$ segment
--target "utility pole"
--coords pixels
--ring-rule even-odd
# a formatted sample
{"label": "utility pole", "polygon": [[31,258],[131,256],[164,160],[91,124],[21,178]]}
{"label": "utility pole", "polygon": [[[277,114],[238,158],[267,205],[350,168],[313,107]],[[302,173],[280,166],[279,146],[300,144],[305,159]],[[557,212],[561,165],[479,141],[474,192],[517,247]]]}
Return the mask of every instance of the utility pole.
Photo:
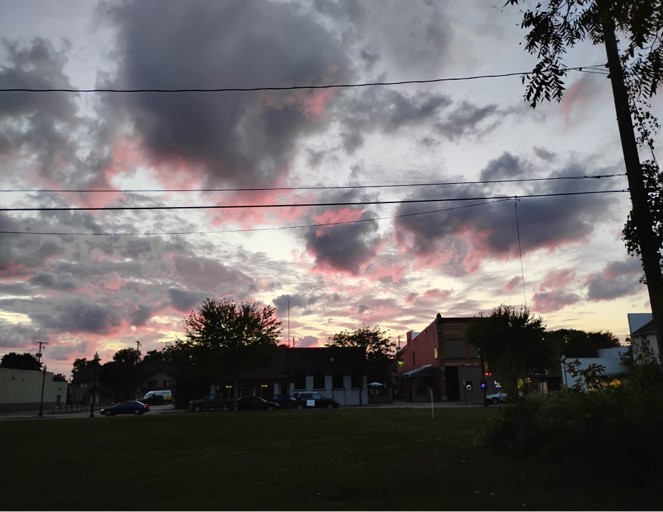
{"label": "utility pole", "polygon": [[[43,409],[44,389],[45,385],[46,365],[44,365],[42,369],[42,380],[41,391],[40,406],[39,410],[38,417],[43,417]],[[41,365],[41,361],[43,346],[48,344],[45,342],[39,341],[35,343],[39,344],[39,350],[37,354],[37,358],[40,365]]]}
{"label": "utility pole", "polygon": [[136,350],[139,355],[140,355],[140,348],[142,345],[142,343],[138,340],[136,340]]}
{"label": "utility pole", "polygon": [[652,229],[653,219],[647,203],[647,195],[644,185],[642,172],[629,104],[628,91],[625,84],[623,68],[620,62],[613,17],[610,8],[604,3],[601,9],[601,19],[609,71],[613,94],[632,206],[632,216],[638,239],[642,261],[656,332],[659,354],[663,354],[663,278],[658,245]]}

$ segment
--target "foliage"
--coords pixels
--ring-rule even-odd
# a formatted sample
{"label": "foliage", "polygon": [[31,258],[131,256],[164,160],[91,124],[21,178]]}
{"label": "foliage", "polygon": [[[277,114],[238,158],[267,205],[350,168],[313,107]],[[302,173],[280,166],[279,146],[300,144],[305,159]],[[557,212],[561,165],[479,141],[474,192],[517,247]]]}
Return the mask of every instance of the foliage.
{"label": "foliage", "polygon": [[[663,247],[663,172],[655,161],[650,160],[641,163],[645,190],[647,195],[648,206],[654,221],[652,228],[658,247]],[[631,211],[622,233],[629,254],[633,256],[637,255],[641,255],[640,247],[638,241],[637,227],[633,220],[633,215]],[[663,256],[659,249],[659,257]]]}
{"label": "foliage", "polygon": [[557,356],[565,355],[567,357],[596,357],[597,353],[599,349],[612,348],[620,346],[619,340],[615,335],[608,331],[601,331],[589,332],[573,329],[559,329],[552,331],[547,331],[545,335],[547,342],[555,351]]}
{"label": "foliage", "polygon": [[54,375],[52,380],[55,382],[66,382],[67,380],[65,376],[65,375],[59,373]]}
{"label": "foliage", "polygon": [[364,326],[352,332],[344,330],[336,334],[328,340],[327,347],[358,347],[366,349],[366,357],[368,361],[385,361],[391,359],[395,356],[395,343],[391,342],[386,335],[386,331],[382,329],[379,325],[372,327]]}
{"label": "foliage", "polygon": [[277,346],[281,330],[280,323],[275,316],[275,309],[270,306],[259,307],[254,303],[237,303],[236,301],[208,299],[184,320],[186,335],[185,340],[177,340],[170,349],[170,354],[179,360],[188,360],[200,373],[215,377],[234,375],[240,375],[260,367],[271,359]]}
{"label": "foliage", "polygon": [[93,367],[95,364],[95,360],[88,360],[85,358],[76,358],[74,361],[72,371],[72,380],[75,379],[78,374],[84,369]]}
{"label": "foliage", "polygon": [[[663,454],[663,444],[660,440],[660,433],[663,426],[663,382],[648,381],[645,391],[638,376],[632,376],[619,388],[599,388],[590,392],[563,391],[547,395],[529,395],[519,404],[503,404],[495,417],[484,430],[479,439],[479,444],[498,450],[507,450],[511,453],[551,461],[585,465],[589,471],[598,472],[605,475],[618,474],[630,483],[653,488],[663,483],[663,472],[659,462]],[[633,464],[634,453],[638,454],[638,464]]]}
{"label": "foliage", "polygon": [[517,396],[518,378],[525,378],[531,374],[542,373],[551,366],[551,348],[546,344],[542,319],[533,317],[529,309],[523,308],[518,311],[511,306],[501,305],[494,309],[489,317],[481,316],[473,320],[468,327],[466,333],[467,340],[475,347],[483,352],[484,358],[490,369],[499,376],[506,392],[512,396]]}
{"label": "foliage", "polygon": [[580,368],[581,363],[578,359],[566,362],[566,370],[570,376],[574,378],[574,384],[571,388],[577,392],[582,392],[587,390],[592,391],[598,390],[602,388],[601,381],[601,376],[605,371],[606,367],[602,364],[592,363],[588,364],[584,369]]}
{"label": "foliage", "polygon": [[140,361],[140,353],[138,350],[131,348],[127,348],[117,351],[113,356],[113,361],[120,364],[136,366]]}
{"label": "foliage", "polygon": [[31,353],[21,353],[11,352],[4,355],[0,361],[0,367],[7,368],[27,370],[34,370],[38,371],[41,370],[42,365],[38,359]]}

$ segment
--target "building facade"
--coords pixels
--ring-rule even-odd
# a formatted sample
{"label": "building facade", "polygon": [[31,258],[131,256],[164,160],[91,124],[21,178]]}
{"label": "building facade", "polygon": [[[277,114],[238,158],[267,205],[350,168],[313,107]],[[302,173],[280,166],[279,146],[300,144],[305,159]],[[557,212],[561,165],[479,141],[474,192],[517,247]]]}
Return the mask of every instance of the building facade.
{"label": "building facade", "polygon": [[407,401],[444,401],[479,402],[483,400],[483,391],[480,386],[483,376],[480,355],[468,342],[465,335],[467,327],[474,317],[454,317],[444,318],[438,313],[434,321],[419,333],[408,332],[406,345],[399,351],[398,375],[400,387],[400,398]]}
{"label": "building facade", "polygon": [[[5,411],[32,410],[39,409],[41,404],[44,408],[64,405],[67,400],[67,382],[53,380],[54,373],[34,370],[25,370],[5,368],[0,368],[0,410]],[[42,400],[42,385],[43,387],[43,403]]]}

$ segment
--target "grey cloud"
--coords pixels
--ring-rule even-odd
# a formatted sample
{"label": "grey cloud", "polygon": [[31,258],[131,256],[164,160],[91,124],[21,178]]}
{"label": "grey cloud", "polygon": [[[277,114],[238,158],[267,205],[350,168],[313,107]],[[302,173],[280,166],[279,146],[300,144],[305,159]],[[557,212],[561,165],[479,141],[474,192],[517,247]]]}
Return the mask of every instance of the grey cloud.
{"label": "grey cloud", "polygon": [[[488,258],[517,253],[520,244],[523,253],[543,248],[552,248],[584,239],[592,233],[596,225],[606,220],[612,199],[609,195],[590,195],[586,196],[561,196],[519,200],[517,208],[520,242],[517,235],[515,210],[511,201],[471,207],[474,201],[466,201],[457,205],[467,207],[434,213],[396,218],[397,237],[402,242],[407,241],[416,254],[423,255],[444,251],[450,259],[449,272],[468,258],[475,262]],[[561,181],[541,182],[533,185],[519,184],[520,191],[515,194],[493,185],[454,188],[454,197],[482,197],[500,194],[517,195],[531,193],[561,193],[602,190],[610,185],[593,181]],[[505,154],[489,164],[483,171],[483,176],[518,176],[528,168],[509,154]],[[398,215],[409,215],[435,209],[431,206],[403,204],[399,208]],[[449,197],[449,190],[429,188],[412,198]],[[568,175],[589,174],[583,166],[577,165],[558,171],[557,176]]]}
{"label": "grey cloud", "polygon": [[524,174],[523,163],[519,158],[505,151],[500,157],[489,162],[486,167],[482,170],[480,177],[481,180],[493,180],[517,177]]}
{"label": "grey cloud", "polygon": [[35,274],[28,282],[33,285],[56,290],[69,290],[79,288],[83,283],[68,273],[62,274],[56,274],[52,272],[43,271]]}
{"label": "grey cloud", "polygon": [[618,261],[609,263],[602,271],[591,275],[587,280],[588,294],[588,299],[597,301],[610,300],[633,294],[641,290],[643,285],[640,281],[642,274],[642,269],[640,263],[636,258],[625,262]]}
{"label": "grey cloud", "polygon": [[562,290],[557,290],[553,291],[547,291],[535,293],[533,297],[533,309],[540,313],[547,313],[557,311],[565,307],[579,302],[581,298],[578,294],[566,292]]}
{"label": "grey cloud", "polygon": [[[337,41],[323,26],[294,6],[286,3],[240,0],[221,2],[192,1],[184,2],[141,0],[121,3],[104,3],[104,13],[117,29],[116,52],[119,64],[117,75],[105,81],[102,85],[117,87],[250,87],[270,85],[279,86],[347,81],[350,77],[350,62]],[[157,161],[176,157],[205,167],[209,181],[230,181],[240,184],[273,183],[292,157],[298,137],[322,127],[319,120],[305,111],[300,102],[317,93],[298,92],[294,93],[245,93],[234,95],[130,95],[109,97],[107,101],[109,111],[122,113],[129,118]]]}
{"label": "grey cloud", "polygon": [[435,128],[439,134],[452,141],[470,135],[481,135],[487,132],[501,122],[504,113],[500,111],[496,105],[488,105],[480,107],[466,102],[464,102],[447,115],[444,120],[436,123]]}
{"label": "grey cloud", "polygon": [[175,267],[179,277],[184,284],[204,290],[218,290],[225,295],[233,294],[240,299],[255,289],[255,283],[252,277],[236,269],[230,268],[215,260],[207,258],[191,256],[176,256],[174,261]]}
{"label": "grey cloud", "polygon": [[[316,263],[335,269],[357,274],[362,264],[366,263],[374,256],[380,239],[376,234],[378,225],[376,221],[370,221],[317,228],[310,228],[305,235],[307,249],[312,252],[316,259]],[[367,219],[374,216],[368,212],[364,212],[360,218]]]}
{"label": "grey cloud", "polygon": [[194,308],[203,302],[207,298],[208,298],[206,294],[198,291],[191,291],[174,288],[169,288],[168,293],[172,306],[179,311],[188,311]]}
{"label": "grey cloud", "polygon": [[30,316],[38,325],[45,329],[57,331],[79,331],[95,333],[108,333],[112,328],[120,325],[121,321],[114,309],[108,305],[90,302],[80,298],[62,299],[37,312],[33,312]]}

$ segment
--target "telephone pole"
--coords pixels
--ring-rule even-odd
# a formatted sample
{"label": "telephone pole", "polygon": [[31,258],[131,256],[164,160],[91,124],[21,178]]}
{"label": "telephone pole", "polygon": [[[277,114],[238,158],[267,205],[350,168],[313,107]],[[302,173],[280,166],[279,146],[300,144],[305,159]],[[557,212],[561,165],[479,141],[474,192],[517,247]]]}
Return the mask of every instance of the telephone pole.
{"label": "telephone pole", "polygon": [[663,276],[661,271],[660,252],[653,230],[653,218],[649,208],[642,172],[630,109],[627,89],[624,79],[624,72],[620,61],[615,31],[615,25],[610,8],[603,6],[601,18],[610,78],[626,171],[632,205],[632,218],[636,230],[654,323],[658,346],[659,354],[663,354]]}

